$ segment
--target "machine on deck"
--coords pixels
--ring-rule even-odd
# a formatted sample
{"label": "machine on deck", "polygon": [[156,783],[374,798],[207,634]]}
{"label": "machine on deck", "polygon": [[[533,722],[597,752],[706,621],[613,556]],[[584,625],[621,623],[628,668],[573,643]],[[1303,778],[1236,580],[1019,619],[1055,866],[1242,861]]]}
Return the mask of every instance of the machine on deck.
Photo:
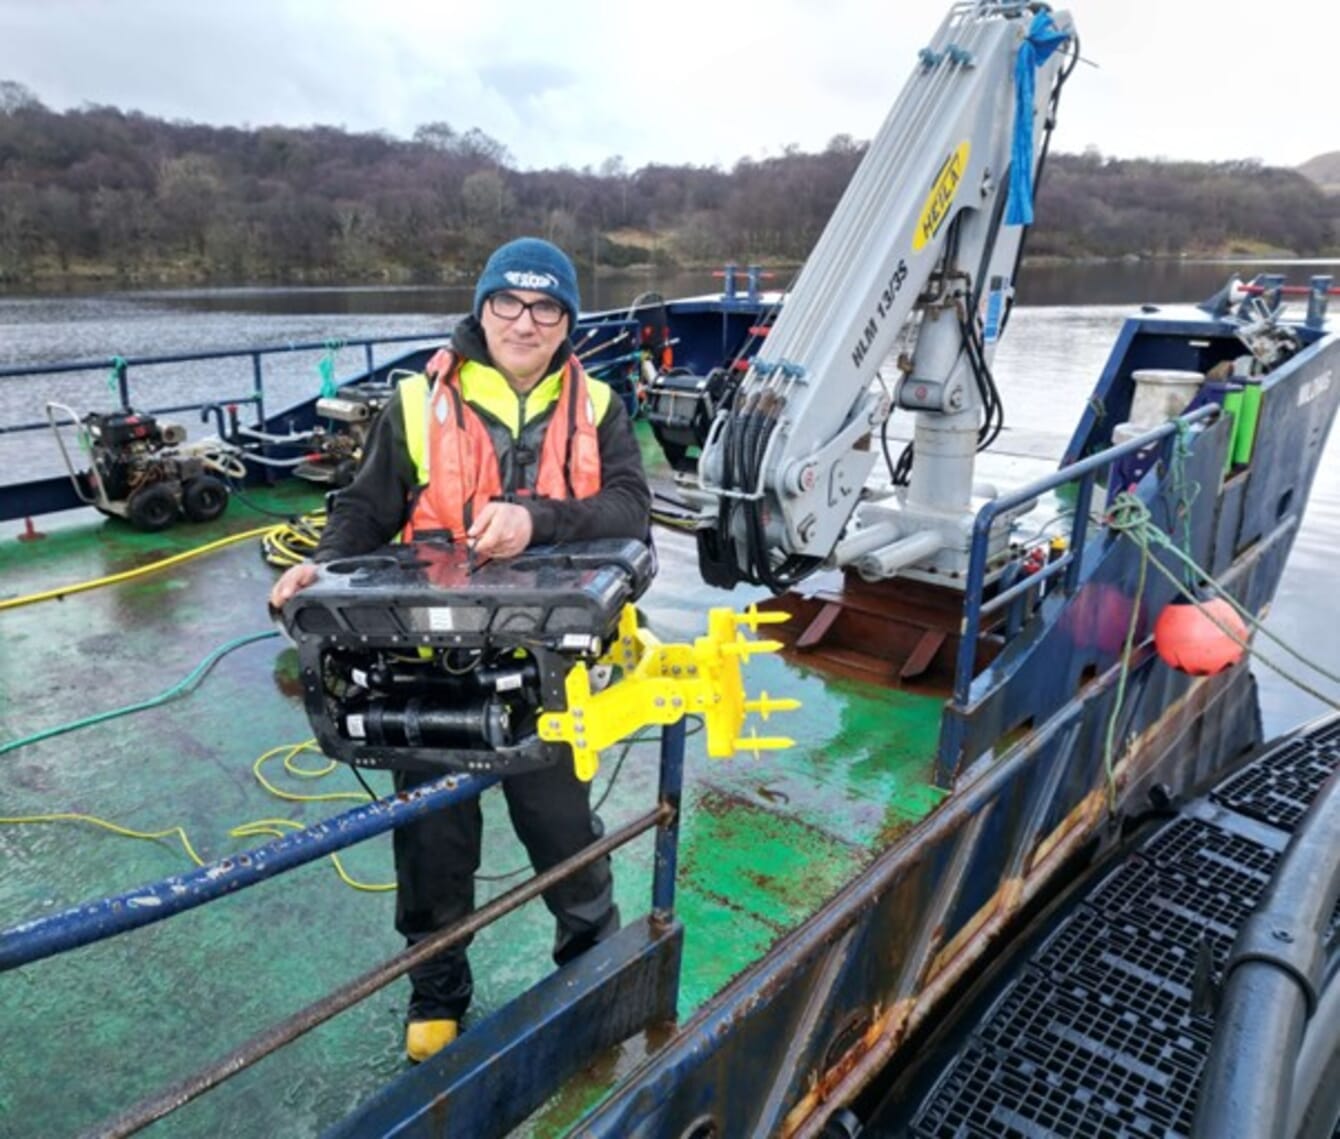
{"label": "machine on deck", "polygon": [[[127,409],[105,413],[91,412],[81,417],[64,404],[47,402],[47,416],[78,498],[107,515],[125,518],[139,529],[152,532],[170,527],[180,515],[197,522],[212,521],[223,513],[229,502],[229,487],[220,475],[226,472],[214,450],[187,443],[184,427]],[[90,467],[78,472],[65,445],[58,413],[77,426],[82,446],[89,456]]]}

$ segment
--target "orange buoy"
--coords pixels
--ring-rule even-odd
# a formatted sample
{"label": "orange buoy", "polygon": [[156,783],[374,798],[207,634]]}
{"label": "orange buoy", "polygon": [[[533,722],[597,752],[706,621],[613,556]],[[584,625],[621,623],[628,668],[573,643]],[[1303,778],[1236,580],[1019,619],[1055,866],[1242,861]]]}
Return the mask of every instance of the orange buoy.
{"label": "orange buoy", "polygon": [[1169,604],[1160,615],[1155,626],[1155,645],[1160,658],[1170,666],[1191,675],[1208,676],[1221,672],[1240,661],[1245,651],[1237,641],[1246,642],[1248,635],[1247,627],[1230,604],[1221,597],[1202,602],[1189,603],[1179,599]]}

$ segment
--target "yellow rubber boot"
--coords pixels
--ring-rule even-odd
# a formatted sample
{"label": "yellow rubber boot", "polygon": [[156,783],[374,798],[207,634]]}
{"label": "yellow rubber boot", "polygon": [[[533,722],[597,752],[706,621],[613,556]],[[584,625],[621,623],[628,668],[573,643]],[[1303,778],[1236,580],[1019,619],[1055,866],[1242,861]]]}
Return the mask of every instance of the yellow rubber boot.
{"label": "yellow rubber boot", "polygon": [[449,1045],[458,1037],[458,1021],[450,1019],[426,1021],[411,1021],[407,1023],[406,1040],[406,1053],[409,1060],[415,1063],[423,1062]]}

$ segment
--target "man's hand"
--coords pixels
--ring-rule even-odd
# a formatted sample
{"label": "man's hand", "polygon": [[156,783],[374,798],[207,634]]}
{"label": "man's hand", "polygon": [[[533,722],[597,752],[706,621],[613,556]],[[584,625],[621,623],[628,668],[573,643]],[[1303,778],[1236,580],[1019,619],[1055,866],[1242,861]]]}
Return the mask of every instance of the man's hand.
{"label": "man's hand", "polygon": [[275,583],[269,596],[269,605],[276,610],[282,608],[283,604],[301,590],[312,584],[317,575],[316,565],[310,562],[302,562],[288,568]]}
{"label": "man's hand", "polygon": [[477,558],[508,558],[520,553],[529,545],[534,530],[530,513],[522,506],[512,503],[491,502],[485,505],[466,534],[472,550]]}

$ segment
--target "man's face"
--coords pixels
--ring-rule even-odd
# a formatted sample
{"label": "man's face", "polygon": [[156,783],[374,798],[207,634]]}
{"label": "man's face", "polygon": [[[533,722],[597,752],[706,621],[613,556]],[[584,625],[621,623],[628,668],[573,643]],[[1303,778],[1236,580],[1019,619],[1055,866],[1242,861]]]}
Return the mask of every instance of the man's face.
{"label": "man's face", "polygon": [[548,325],[536,320],[536,309],[522,308],[518,315],[509,319],[498,315],[499,310],[510,313],[519,307],[511,298],[525,305],[539,303],[542,320],[550,315],[553,308],[562,309],[547,294],[535,291],[511,289],[493,294],[483,304],[480,318],[490,355],[497,366],[522,385],[522,390],[528,390],[544,377],[547,366],[568,333],[569,318],[565,310],[556,324]]}

